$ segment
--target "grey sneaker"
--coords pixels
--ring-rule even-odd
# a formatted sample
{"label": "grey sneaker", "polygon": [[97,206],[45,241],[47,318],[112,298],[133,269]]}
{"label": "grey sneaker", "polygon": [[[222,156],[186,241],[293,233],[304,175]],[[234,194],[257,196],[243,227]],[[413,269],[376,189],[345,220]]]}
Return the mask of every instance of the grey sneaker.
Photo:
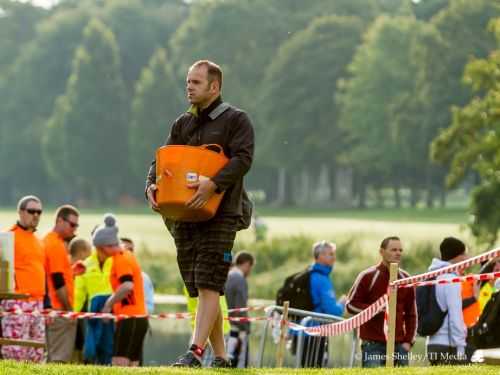
{"label": "grey sneaker", "polygon": [[178,357],[177,359],[172,366],[177,367],[187,367],[200,368],[202,367],[201,363],[196,357],[193,353],[192,351],[187,351],[186,353]]}
{"label": "grey sneaker", "polygon": [[211,365],[211,367],[216,368],[230,368],[232,367],[230,362],[224,358],[220,357],[215,357],[212,362]]}

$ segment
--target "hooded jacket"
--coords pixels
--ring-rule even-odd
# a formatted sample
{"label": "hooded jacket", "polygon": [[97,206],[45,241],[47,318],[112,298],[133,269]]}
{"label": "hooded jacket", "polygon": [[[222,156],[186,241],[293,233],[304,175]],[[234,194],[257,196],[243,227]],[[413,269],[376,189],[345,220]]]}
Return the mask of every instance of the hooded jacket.
{"label": "hooded jacket", "polygon": [[344,310],[344,304],[340,303],[337,303],[333,283],[329,277],[333,267],[316,263],[311,266],[310,285],[310,292],[315,312],[333,315],[342,317]]}
{"label": "hooded jacket", "polygon": [[[462,309],[461,286],[460,282],[451,284],[437,285],[435,287],[437,302],[442,311],[449,311],[445,317],[441,328],[433,335],[428,337],[427,341],[427,345],[440,345],[449,346],[457,348],[457,353],[464,352],[466,344],[466,328],[463,317]],[[435,258],[434,257],[428,271],[433,271],[450,265],[451,263]],[[454,273],[448,273],[437,277],[438,280],[443,279],[448,279],[458,276]]]}

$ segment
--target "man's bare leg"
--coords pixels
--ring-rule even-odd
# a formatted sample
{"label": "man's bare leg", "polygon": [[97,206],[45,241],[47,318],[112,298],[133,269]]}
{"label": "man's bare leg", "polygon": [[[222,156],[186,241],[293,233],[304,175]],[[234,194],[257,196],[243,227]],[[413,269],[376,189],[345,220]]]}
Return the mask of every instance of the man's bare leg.
{"label": "man's bare leg", "polygon": [[219,303],[219,292],[207,289],[198,289],[199,297],[196,318],[195,328],[193,338],[193,343],[199,347],[205,348],[204,347],[211,333],[220,310]]}
{"label": "man's bare leg", "polygon": [[220,308],[220,303],[219,306],[219,310],[211,332],[209,336],[210,341],[215,357],[220,357],[226,359],[225,346],[224,340],[223,325],[223,319],[222,312]]}

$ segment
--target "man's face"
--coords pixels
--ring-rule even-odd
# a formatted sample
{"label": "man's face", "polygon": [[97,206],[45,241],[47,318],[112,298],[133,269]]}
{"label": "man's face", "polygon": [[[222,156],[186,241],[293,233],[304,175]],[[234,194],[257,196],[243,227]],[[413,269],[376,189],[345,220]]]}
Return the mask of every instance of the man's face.
{"label": "man's face", "polygon": [[122,248],[131,252],[134,252],[135,248],[134,243],[133,243],[129,241],[121,241],[121,244]]}
{"label": "man's face", "polygon": [[239,266],[240,269],[243,273],[245,277],[248,277],[252,271],[253,265],[251,262],[245,262]]}
{"label": "man's face", "polygon": [[317,261],[318,263],[332,267],[336,260],[336,252],[332,247],[328,246],[321,251],[321,252],[318,256]]}
{"label": "man's face", "polygon": [[79,216],[78,216],[71,214],[66,218],[61,217],[57,219],[57,221],[56,225],[59,227],[61,235],[65,240],[73,238],[79,225]]}
{"label": "man's face", "polygon": [[500,272],[500,258],[497,258],[493,268],[492,272]]}
{"label": "man's face", "polygon": [[388,264],[393,263],[397,263],[399,264],[401,260],[403,250],[401,241],[397,240],[389,240],[388,244],[386,249],[381,248],[380,253],[384,262]]}
{"label": "man's face", "polygon": [[42,205],[35,201],[31,201],[27,203],[26,208],[19,211],[19,222],[25,227],[29,230],[34,231],[37,227],[39,223],[41,217],[42,211]]}
{"label": "man's face", "polygon": [[186,88],[188,101],[193,105],[199,106],[203,108],[213,99],[218,95],[217,83],[215,82],[209,83],[208,79],[207,68],[206,66],[200,66],[189,69],[186,80]]}
{"label": "man's face", "polygon": [[119,252],[119,251],[123,249],[118,245],[108,245],[104,246],[101,246],[100,248],[103,253],[108,257],[112,256]]}

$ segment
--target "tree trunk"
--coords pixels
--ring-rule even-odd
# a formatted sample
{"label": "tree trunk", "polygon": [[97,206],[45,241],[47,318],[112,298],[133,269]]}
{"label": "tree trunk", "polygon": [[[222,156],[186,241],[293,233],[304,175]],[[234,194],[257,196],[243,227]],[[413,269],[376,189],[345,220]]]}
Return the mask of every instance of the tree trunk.
{"label": "tree trunk", "polygon": [[330,202],[334,203],[336,198],[336,186],[337,178],[336,173],[337,169],[336,164],[333,160],[329,168],[329,185],[330,189],[329,200]]}
{"label": "tree trunk", "polygon": [[377,188],[379,187],[375,188],[376,204],[377,208],[383,208],[385,207],[385,203],[384,198],[382,192],[382,188]]}
{"label": "tree trunk", "polygon": [[426,204],[427,208],[434,208],[434,197],[435,193],[433,188],[432,187],[428,187],[427,191],[426,200]]}
{"label": "tree trunk", "polygon": [[401,199],[400,188],[399,183],[394,183],[393,187],[394,197],[394,204],[395,208],[401,208]]}
{"label": "tree trunk", "polygon": [[418,188],[414,186],[413,185],[410,189],[410,206],[413,208],[415,208],[419,200],[419,195]]}
{"label": "tree trunk", "polygon": [[447,191],[443,184],[440,189],[440,206],[441,208],[445,208],[446,206],[447,195]]}
{"label": "tree trunk", "polygon": [[279,168],[278,171],[278,176],[276,198],[274,205],[278,206],[282,206],[284,205],[286,201],[287,187],[287,178],[286,169],[284,168]]}
{"label": "tree trunk", "polygon": [[365,209],[366,207],[366,185],[364,180],[362,177],[358,179],[357,188],[358,198],[358,208]]}

